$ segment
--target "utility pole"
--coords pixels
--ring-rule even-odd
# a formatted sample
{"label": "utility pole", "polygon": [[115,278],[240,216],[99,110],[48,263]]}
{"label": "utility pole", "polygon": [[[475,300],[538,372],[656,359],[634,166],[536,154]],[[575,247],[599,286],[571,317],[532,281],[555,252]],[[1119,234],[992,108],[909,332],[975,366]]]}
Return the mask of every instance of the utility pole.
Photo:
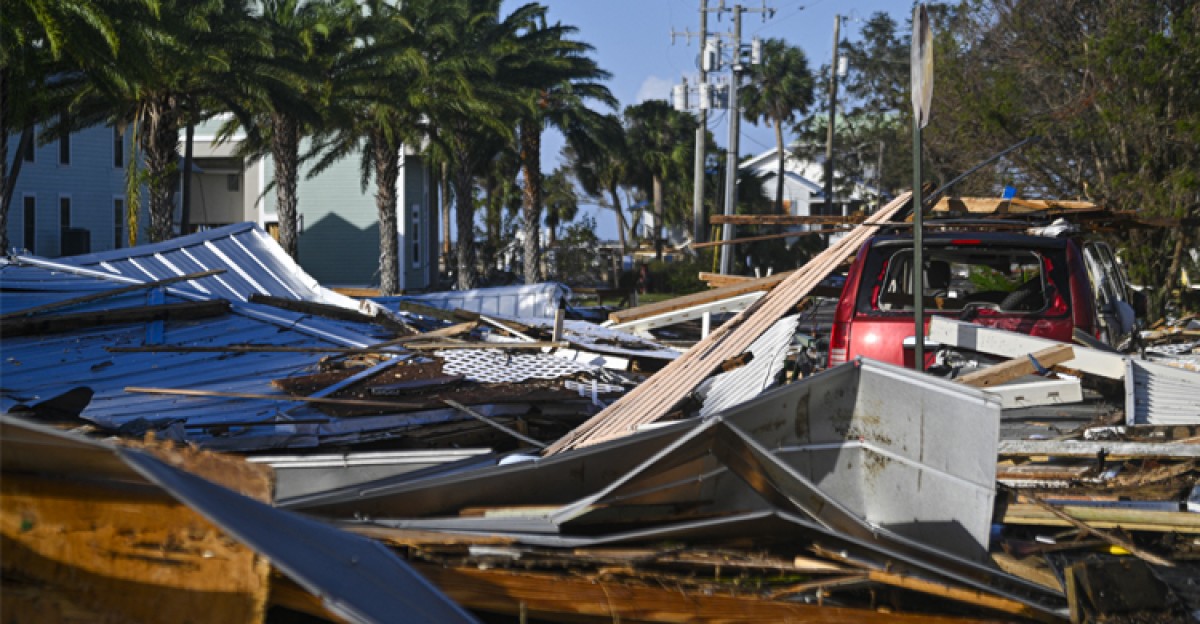
{"label": "utility pole", "polygon": [[[698,110],[698,123],[695,142],[693,205],[693,213],[694,223],[693,240],[697,243],[705,241],[706,227],[703,202],[704,196],[704,185],[706,150],[705,142],[707,135],[707,107],[705,102],[707,87],[707,69],[703,60],[700,64],[698,86],[700,93],[701,103]],[[699,39],[702,57],[704,53],[704,47],[708,37],[707,28],[707,17],[708,11],[707,0],[700,0],[700,22]]]}
{"label": "utility pole", "polygon": [[[740,130],[737,92],[744,66],[742,60],[741,28],[742,14],[746,12],[763,14],[764,21],[774,15],[774,9],[767,8],[764,0],[761,9],[748,9],[740,5],[727,9],[724,0],[716,8],[709,8],[707,0],[700,0],[701,27],[699,33],[686,32],[671,32],[672,42],[676,36],[692,37],[698,33],[702,46],[699,78],[696,86],[698,94],[698,121],[694,167],[693,212],[694,216],[694,240],[699,243],[705,239],[706,224],[704,218],[703,191],[705,152],[705,140],[707,136],[707,109],[714,104],[710,103],[711,88],[707,80],[709,72],[722,70],[720,37],[729,37],[732,41],[729,57],[730,79],[727,103],[729,118],[729,143],[727,169],[724,191],[724,214],[735,213],[738,143]],[[716,34],[712,40],[708,38],[707,13],[722,13],[728,11],[734,14],[734,32],[730,34]],[[673,87],[673,99],[676,110],[686,110],[688,106],[688,87],[686,79],[682,83]],[[720,267],[722,273],[729,273],[729,245],[722,245]],[[733,225],[726,224],[723,228],[722,240],[731,240],[734,234]],[[755,53],[751,55],[753,64],[759,62]]]}
{"label": "utility pole", "polygon": [[[724,215],[729,216],[735,213],[736,200],[740,121],[738,98],[738,90],[742,68],[740,56],[741,44],[741,18],[744,8],[740,5],[736,5],[733,10],[734,16],[734,58],[731,65],[728,110],[729,121],[728,125],[729,133],[728,140],[724,210]],[[731,273],[731,244],[721,245],[720,262],[720,273],[726,275]],[[734,226],[727,222],[723,227],[722,240],[728,241],[734,239]]]}
{"label": "utility pole", "polygon": [[830,67],[829,98],[828,107],[828,123],[825,156],[825,177],[824,190],[827,214],[833,215],[834,197],[834,159],[833,148],[835,132],[837,91],[838,83],[840,28],[842,17],[839,13],[835,17],[833,44],[833,55]]}

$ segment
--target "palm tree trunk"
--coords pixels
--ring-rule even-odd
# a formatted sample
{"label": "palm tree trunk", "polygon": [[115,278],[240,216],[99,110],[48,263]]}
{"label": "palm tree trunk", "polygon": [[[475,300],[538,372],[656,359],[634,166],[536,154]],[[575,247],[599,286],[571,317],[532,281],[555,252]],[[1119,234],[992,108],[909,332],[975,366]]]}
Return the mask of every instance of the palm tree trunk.
{"label": "palm tree trunk", "polygon": [[457,271],[456,282],[458,290],[469,290],[475,288],[477,283],[476,256],[474,237],[474,227],[473,180],[467,154],[459,154],[454,174],[456,225],[458,238],[456,248]]}
{"label": "palm tree trunk", "polygon": [[485,182],[485,196],[484,200],[486,240],[479,252],[482,268],[482,276],[485,280],[489,278],[495,266],[497,252],[500,246],[500,235],[503,205],[499,191],[500,182],[496,175],[488,175]]}
{"label": "palm tree trunk", "polygon": [[439,178],[440,190],[439,194],[442,225],[442,265],[445,271],[449,271],[451,259],[451,226],[449,179],[449,172],[448,163],[442,162],[440,167]]}
{"label": "palm tree trunk", "polygon": [[783,201],[784,180],[786,155],[785,155],[783,143],[782,124],[779,120],[774,120],[774,126],[778,159],[778,167],[776,187],[775,208],[776,214],[784,214]]}
{"label": "palm tree trunk", "polygon": [[295,119],[287,115],[272,114],[271,152],[274,163],[277,200],[276,207],[277,217],[279,221],[279,244],[291,258],[298,259],[298,200],[297,195],[299,152],[299,128]]}
{"label": "palm tree trunk", "polygon": [[398,295],[399,259],[397,201],[396,191],[399,172],[399,146],[391,146],[380,131],[373,139],[376,186],[376,202],[379,222],[380,248],[379,270],[380,274],[380,291],[383,296]]}
{"label": "palm tree trunk", "polygon": [[175,97],[169,94],[149,97],[142,110],[142,151],[144,155],[148,178],[150,225],[150,242],[159,242],[172,238],[174,234],[174,198],[176,186],[176,164],[178,160],[179,126],[178,104]]}
{"label": "palm tree trunk", "polygon": [[540,229],[539,224],[542,211],[542,196],[540,163],[541,129],[536,123],[529,120],[522,120],[520,128],[520,155],[523,177],[525,181],[523,192],[523,231],[525,235],[523,260],[526,285],[537,283],[544,279],[540,261]]}
{"label": "palm tree trunk", "polygon": [[663,257],[664,238],[665,226],[664,222],[665,214],[663,203],[663,187],[661,177],[656,174],[653,178],[653,200],[655,216],[655,246],[656,260],[661,261]]}
{"label": "palm tree trunk", "polygon": [[612,206],[616,216],[619,240],[619,248],[623,259],[627,248],[627,240],[626,236],[627,230],[627,224],[623,214],[623,209],[619,193],[615,185],[608,190],[612,201]]}

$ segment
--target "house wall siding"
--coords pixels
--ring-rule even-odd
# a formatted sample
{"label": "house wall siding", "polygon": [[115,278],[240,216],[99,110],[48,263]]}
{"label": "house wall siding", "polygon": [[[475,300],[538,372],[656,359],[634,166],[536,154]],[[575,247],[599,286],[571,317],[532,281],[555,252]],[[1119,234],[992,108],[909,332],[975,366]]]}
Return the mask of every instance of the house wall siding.
{"label": "house wall siding", "polygon": [[[71,201],[71,227],[88,229],[91,252],[113,249],[114,240],[113,199],[125,196],[126,172],[124,167],[114,167],[114,132],[110,126],[95,126],[72,134],[70,144],[70,164],[59,164],[59,141],[35,147],[35,162],[24,162],[14,190],[7,226],[10,247],[25,247],[23,196],[34,196],[37,202],[36,233],[33,249],[38,256],[56,257],[62,254],[59,197],[69,196]],[[9,159],[4,165],[10,166],[13,158],[18,158],[19,133],[8,137]],[[140,211],[139,233],[146,233],[146,209],[144,203]],[[126,160],[131,150],[128,130],[123,137]]]}

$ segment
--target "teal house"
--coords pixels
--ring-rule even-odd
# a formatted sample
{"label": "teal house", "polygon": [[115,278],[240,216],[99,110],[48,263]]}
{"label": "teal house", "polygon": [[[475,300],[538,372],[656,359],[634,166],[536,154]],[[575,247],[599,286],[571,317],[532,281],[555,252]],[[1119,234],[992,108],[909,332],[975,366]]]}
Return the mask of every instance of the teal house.
{"label": "teal house", "polygon": [[[379,285],[379,228],[373,185],[362,191],[358,157],[351,157],[338,162],[318,176],[307,180],[307,167],[302,166],[298,187],[299,237],[299,262],[303,269],[327,287],[370,287]],[[195,130],[191,189],[190,222],[195,229],[252,220],[271,233],[277,232],[276,195],[272,185],[274,164],[270,157],[251,162],[233,156],[238,137],[219,145],[214,141],[217,121]],[[417,292],[432,288],[438,276],[438,226],[433,201],[431,175],[422,157],[414,150],[404,149],[397,186],[400,265],[399,285],[403,292]]]}

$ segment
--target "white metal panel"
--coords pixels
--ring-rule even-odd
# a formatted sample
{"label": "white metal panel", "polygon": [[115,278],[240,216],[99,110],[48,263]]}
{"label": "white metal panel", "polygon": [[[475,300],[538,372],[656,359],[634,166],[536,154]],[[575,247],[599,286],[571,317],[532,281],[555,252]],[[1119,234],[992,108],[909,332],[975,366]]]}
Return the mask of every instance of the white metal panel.
{"label": "white metal panel", "polygon": [[[930,323],[929,338],[940,343],[980,352],[1012,358],[1035,352],[1061,343],[1056,341],[934,316]],[[1062,363],[1062,366],[1113,379],[1121,379],[1125,374],[1124,356],[1072,344],[1075,358]]]}
{"label": "white metal panel", "polygon": [[1200,373],[1155,363],[1130,359],[1128,365],[1126,379],[1126,424],[1176,425],[1200,423]]}
{"label": "white metal panel", "polygon": [[1002,408],[1006,409],[1081,402],[1083,398],[1080,380],[1075,379],[1059,379],[1020,383],[1011,383],[982,389],[987,393],[994,395],[1000,399]]}

